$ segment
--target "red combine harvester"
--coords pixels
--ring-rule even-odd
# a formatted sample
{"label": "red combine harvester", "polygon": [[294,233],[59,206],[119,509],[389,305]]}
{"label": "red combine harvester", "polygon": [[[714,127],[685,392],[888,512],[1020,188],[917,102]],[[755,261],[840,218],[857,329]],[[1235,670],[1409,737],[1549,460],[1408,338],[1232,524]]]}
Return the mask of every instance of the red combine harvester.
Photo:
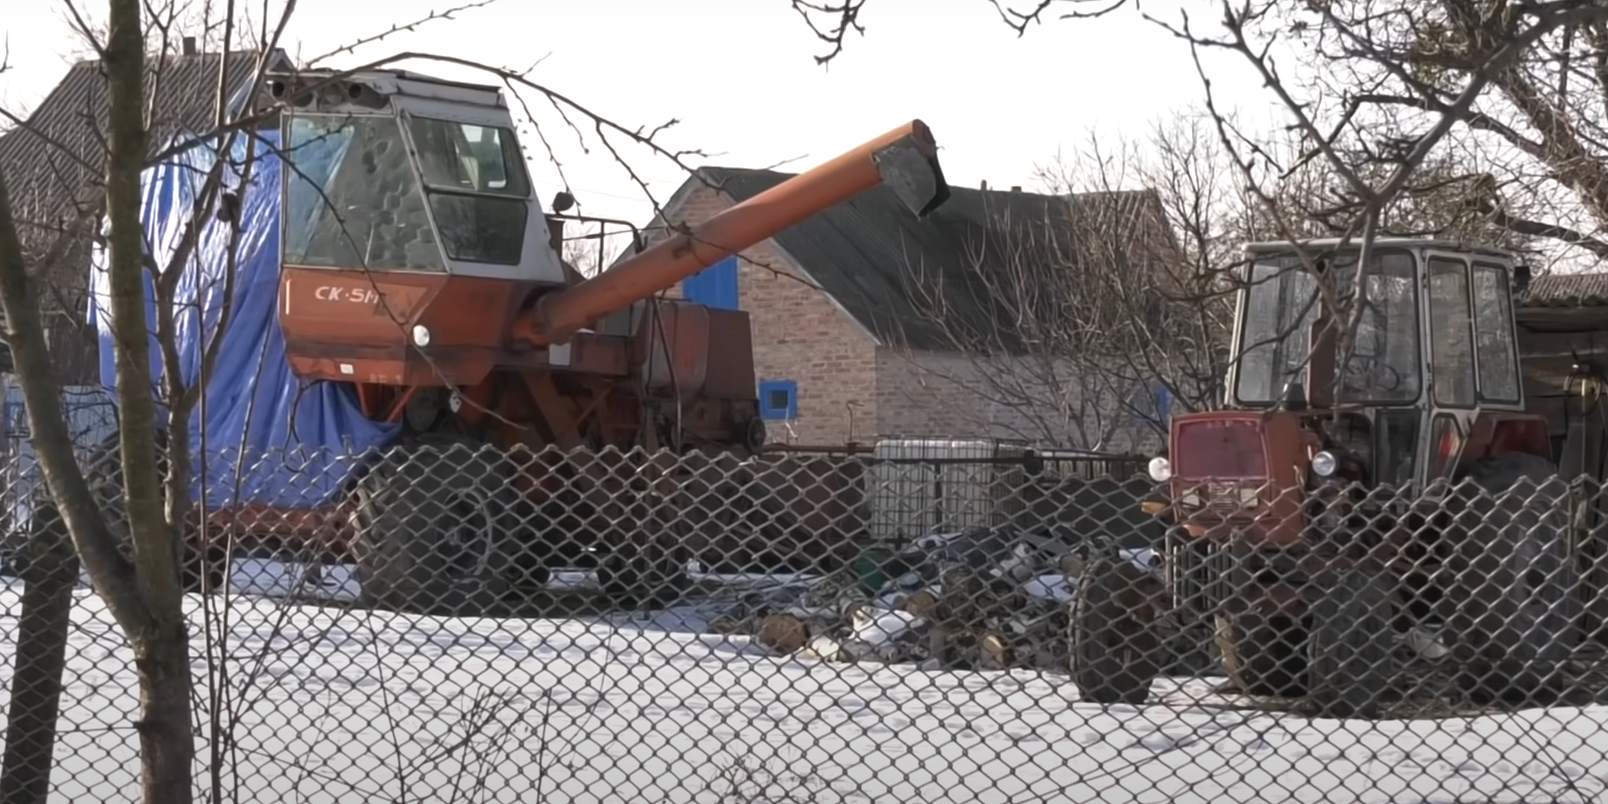
{"label": "red combine harvester", "polygon": [[[1163,499],[1148,504],[1169,523],[1166,595],[1180,619],[1209,623],[1232,687],[1248,694],[1306,701],[1337,717],[1378,713],[1394,683],[1433,667],[1452,674],[1452,689],[1472,700],[1526,701],[1557,693],[1581,636],[1582,588],[1570,517],[1553,455],[1601,454],[1601,435],[1574,428],[1554,439],[1547,418],[1526,405],[1512,298],[1529,273],[1510,253],[1464,243],[1394,238],[1375,243],[1364,281],[1358,284],[1358,245],[1333,241],[1253,244],[1239,293],[1226,410],[1174,416],[1168,453],[1150,464]],[[1111,702],[1144,700],[1157,669],[1155,649],[1146,612],[1114,610],[1093,592],[1123,586],[1113,558],[1096,570],[1073,627],[1080,661],[1077,682],[1087,698]],[[1349,350],[1339,335],[1347,318],[1336,311],[1357,311]]]}
{"label": "red combine harvester", "polygon": [[[379,452],[312,505],[285,503],[286,495],[243,494],[217,506],[209,521],[236,540],[357,563],[366,599],[387,608],[471,607],[544,579],[564,546],[607,553],[600,572],[609,589],[635,588],[674,572],[672,536],[649,536],[628,495],[647,492],[658,461],[580,460],[569,451],[751,455],[764,446],[748,314],[657,297],[698,271],[875,186],[885,185],[921,217],[949,198],[929,128],[914,120],[700,223],[634,253],[605,271],[585,279],[559,255],[566,222],[597,220],[542,211],[502,91],[399,71],[346,74],[302,72],[268,77],[267,92],[283,107],[277,321],[293,383],[345,390],[330,398],[361,413],[347,430],[389,428],[367,441]],[[219,582],[217,538],[190,555],[192,582]]]}

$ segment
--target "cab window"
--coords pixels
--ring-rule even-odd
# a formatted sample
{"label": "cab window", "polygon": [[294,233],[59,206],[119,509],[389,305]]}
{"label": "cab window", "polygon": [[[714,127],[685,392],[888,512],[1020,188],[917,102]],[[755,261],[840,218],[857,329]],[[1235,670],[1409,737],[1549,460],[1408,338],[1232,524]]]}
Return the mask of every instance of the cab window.
{"label": "cab window", "polygon": [[1443,405],[1459,407],[1472,407],[1476,401],[1475,355],[1472,319],[1470,308],[1467,263],[1460,260],[1436,257],[1429,260],[1429,317],[1432,384],[1435,401]]}
{"label": "cab window", "polygon": [[1518,370],[1508,272],[1500,266],[1475,263],[1473,270],[1473,293],[1479,374],[1480,396],[1484,401],[1516,403],[1522,397]]}

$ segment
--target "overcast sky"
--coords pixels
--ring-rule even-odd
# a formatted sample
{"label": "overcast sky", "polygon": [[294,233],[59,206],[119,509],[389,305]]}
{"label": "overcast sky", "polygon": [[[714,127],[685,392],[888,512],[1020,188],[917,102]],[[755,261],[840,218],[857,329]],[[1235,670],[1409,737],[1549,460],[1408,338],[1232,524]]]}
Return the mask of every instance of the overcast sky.
{"label": "overcast sky", "polygon": [[[1198,101],[1203,94],[1186,46],[1133,13],[1096,21],[1051,22],[1018,39],[985,0],[871,0],[862,19],[868,31],[826,70],[813,62],[822,47],[784,0],[505,0],[364,48],[327,64],[341,68],[402,50],[429,51],[511,67],[526,67],[545,56],[533,79],[627,126],[654,126],[675,117],[683,122],[663,137],[667,148],[700,148],[715,155],[690,162],[759,168],[796,158],[785,170],[807,168],[915,116],[931,125],[952,184],[1031,185],[1034,166],[1085,142],[1091,127],[1107,135],[1142,135],[1152,121]],[[0,76],[0,100],[12,111],[30,109],[60,78],[77,49],[59,0],[15,0],[0,18],[9,45],[11,70]],[[588,154],[549,107],[536,106],[538,122],[558,150],[565,174],[587,213],[646,220],[652,205],[588,131]],[[301,0],[286,49],[304,59],[443,7],[448,0],[388,0],[384,3]],[[1246,71],[1230,61],[1210,64],[1217,91],[1240,107],[1267,108]],[[662,202],[684,176],[674,165],[633,148],[623,152]],[[526,141],[544,202],[564,184],[539,142]],[[418,64],[416,69],[473,81],[473,71]],[[1176,20],[1178,3],[1151,3],[1144,10]],[[104,13],[98,0],[80,0],[98,17]],[[1188,3],[1202,14],[1213,4]]]}

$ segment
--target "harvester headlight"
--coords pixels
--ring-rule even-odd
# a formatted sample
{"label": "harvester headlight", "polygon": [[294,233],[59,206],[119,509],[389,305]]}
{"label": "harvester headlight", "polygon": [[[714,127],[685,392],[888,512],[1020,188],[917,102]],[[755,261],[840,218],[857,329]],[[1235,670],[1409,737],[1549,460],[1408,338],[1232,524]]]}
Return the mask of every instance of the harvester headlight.
{"label": "harvester headlight", "polygon": [[1338,468],[1338,458],[1330,451],[1319,451],[1312,456],[1311,463],[1311,470],[1316,476],[1325,478],[1332,477]]}
{"label": "harvester headlight", "polygon": [[1148,473],[1151,479],[1156,482],[1164,482],[1168,480],[1172,477],[1172,473],[1169,460],[1165,457],[1159,456],[1151,459],[1148,465]]}
{"label": "harvester headlight", "polygon": [[417,325],[412,328],[412,338],[415,346],[422,348],[430,346],[432,336],[428,328],[422,325]]}

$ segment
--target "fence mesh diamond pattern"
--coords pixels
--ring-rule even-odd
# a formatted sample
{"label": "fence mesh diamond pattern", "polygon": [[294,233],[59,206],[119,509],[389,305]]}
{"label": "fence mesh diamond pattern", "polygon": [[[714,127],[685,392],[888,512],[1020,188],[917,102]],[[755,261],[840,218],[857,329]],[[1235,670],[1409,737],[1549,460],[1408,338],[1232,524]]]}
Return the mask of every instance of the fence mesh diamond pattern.
{"label": "fence mesh diamond pattern", "polygon": [[[196,509],[175,541],[192,637],[197,800],[479,802],[1596,801],[1608,795],[1604,646],[1608,633],[1608,501],[1598,483],[1560,478],[1524,455],[1484,462],[1459,481],[1401,490],[1324,484],[1283,491],[1251,481],[1151,482],[1133,461],[1035,456],[929,457],[848,451],[780,451],[755,458],[615,451],[502,451],[445,438],[362,456],[209,454],[197,469]],[[0,608],[7,727],[0,791],[45,790],[56,801],[138,801],[138,681],[126,641],[87,577],[33,463],[12,462]],[[117,526],[124,510],[115,449],[82,456],[99,506]]]}

